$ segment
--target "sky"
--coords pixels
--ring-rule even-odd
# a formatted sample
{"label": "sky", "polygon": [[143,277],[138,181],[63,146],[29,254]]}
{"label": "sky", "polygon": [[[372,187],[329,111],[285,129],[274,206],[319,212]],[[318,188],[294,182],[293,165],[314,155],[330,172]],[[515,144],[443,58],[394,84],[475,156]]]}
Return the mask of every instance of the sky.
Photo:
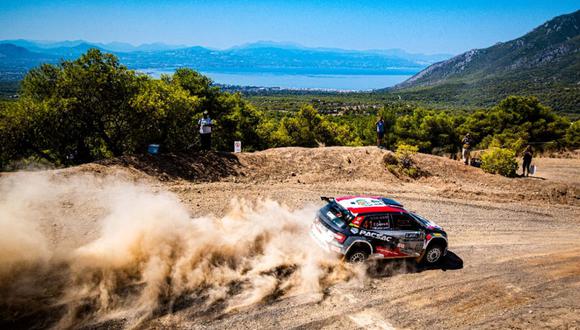
{"label": "sky", "polygon": [[458,54],[470,49],[488,47],[500,41],[507,41],[520,36],[553,17],[580,9],[580,2],[576,0],[515,0],[499,1],[461,0],[457,1],[437,0],[413,0],[352,1],[330,0],[306,1],[208,0],[204,1],[130,0],[71,1],[57,0],[0,0],[0,39],[61,40],[85,40],[95,42],[126,42],[136,45],[144,43],[161,42],[169,44],[197,45],[220,49],[258,41],[290,42],[310,47],[328,47],[359,50],[400,48],[412,52],[431,54],[436,53]]}

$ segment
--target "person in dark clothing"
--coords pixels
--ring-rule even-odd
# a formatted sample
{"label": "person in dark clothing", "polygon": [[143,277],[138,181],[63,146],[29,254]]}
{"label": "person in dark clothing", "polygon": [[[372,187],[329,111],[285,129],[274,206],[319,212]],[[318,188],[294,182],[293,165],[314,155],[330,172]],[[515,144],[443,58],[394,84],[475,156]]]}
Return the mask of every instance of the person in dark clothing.
{"label": "person in dark clothing", "polygon": [[532,148],[529,144],[524,150],[523,157],[523,163],[522,168],[523,166],[523,172],[522,176],[528,176],[530,172],[530,167],[532,160],[533,156],[533,152]]}
{"label": "person in dark clothing", "polygon": [[211,148],[211,140],[212,120],[211,120],[207,111],[204,111],[203,116],[198,122],[199,126],[199,131],[201,143],[202,150],[210,150]]}
{"label": "person in dark clothing", "polygon": [[472,140],[471,136],[468,132],[462,140],[462,158],[465,164],[465,165],[469,165],[471,148],[472,148],[473,138]]}
{"label": "person in dark clothing", "polygon": [[385,124],[382,118],[380,115],[376,123],[377,139],[377,147],[381,148],[383,140],[385,133]]}

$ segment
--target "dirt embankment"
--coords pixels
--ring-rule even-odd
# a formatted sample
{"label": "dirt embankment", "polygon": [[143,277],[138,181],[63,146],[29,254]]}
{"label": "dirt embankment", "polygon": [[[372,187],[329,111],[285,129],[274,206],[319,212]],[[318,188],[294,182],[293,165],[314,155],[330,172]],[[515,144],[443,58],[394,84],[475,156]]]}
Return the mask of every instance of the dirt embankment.
{"label": "dirt embankment", "polygon": [[577,179],[580,174],[580,159],[553,159],[539,158],[533,162],[540,168],[536,176],[524,178],[509,178],[485,173],[480,169],[464,165],[460,162],[445,158],[426,154],[418,154],[414,156],[415,163],[423,171],[423,177],[416,179],[394,175],[388,171],[383,161],[384,155],[391,152],[372,147],[357,148],[349,147],[328,147],[326,148],[280,148],[251,153],[232,154],[228,153],[207,153],[192,155],[171,155],[127,157],[81,166],[75,171],[99,171],[108,172],[120,169],[130,172],[133,177],[154,177],[162,181],[215,182],[231,182],[243,184],[307,184],[311,185],[332,184],[339,182],[368,181],[383,185],[388,189],[406,186],[420,185],[427,188],[428,192],[444,197],[454,197],[484,200],[506,201],[521,200],[569,204],[578,203],[580,198],[580,185]]}
{"label": "dirt embankment", "polygon": [[[416,180],[391,174],[382,163],[386,151],[375,148],[332,147],[311,149],[285,148],[238,154],[207,153],[185,156],[172,155],[127,157],[65,169],[0,175],[0,327],[11,328],[211,328],[470,328],[580,328],[580,244],[577,238],[580,221],[579,188],[580,159],[538,159],[539,177],[510,179],[488,174],[455,161],[428,155],[417,155],[414,160],[426,175]],[[310,221],[320,203],[319,195],[374,194],[394,196],[408,207],[441,224],[450,235],[450,253],[444,263],[435,269],[424,269],[411,262],[381,262],[354,268],[320,252],[307,235]]]}

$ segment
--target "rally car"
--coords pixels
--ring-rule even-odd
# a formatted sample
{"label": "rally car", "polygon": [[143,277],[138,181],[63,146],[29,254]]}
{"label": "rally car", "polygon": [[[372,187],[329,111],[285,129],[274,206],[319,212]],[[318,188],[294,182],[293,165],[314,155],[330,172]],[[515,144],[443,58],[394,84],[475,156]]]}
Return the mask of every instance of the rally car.
{"label": "rally car", "polygon": [[309,233],[324,250],[337,253],[344,257],[348,262],[361,263],[370,258],[414,258],[419,262],[430,264],[436,264],[447,252],[448,241],[446,232],[439,226],[433,222],[405,209],[403,205],[392,199],[376,196],[346,196],[337,198],[325,197],[320,198],[328,203],[318,211]]}

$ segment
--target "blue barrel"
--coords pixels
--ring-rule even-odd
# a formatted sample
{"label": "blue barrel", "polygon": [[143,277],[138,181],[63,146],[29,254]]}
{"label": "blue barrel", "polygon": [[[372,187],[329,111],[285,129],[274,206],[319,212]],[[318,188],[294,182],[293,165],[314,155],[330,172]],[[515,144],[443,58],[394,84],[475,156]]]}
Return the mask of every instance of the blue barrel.
{"label": "blue barrel", "polygon": [[148,147],[148,153],[154,155],[158,154],[159,150],[159,144],[149,144]]}

